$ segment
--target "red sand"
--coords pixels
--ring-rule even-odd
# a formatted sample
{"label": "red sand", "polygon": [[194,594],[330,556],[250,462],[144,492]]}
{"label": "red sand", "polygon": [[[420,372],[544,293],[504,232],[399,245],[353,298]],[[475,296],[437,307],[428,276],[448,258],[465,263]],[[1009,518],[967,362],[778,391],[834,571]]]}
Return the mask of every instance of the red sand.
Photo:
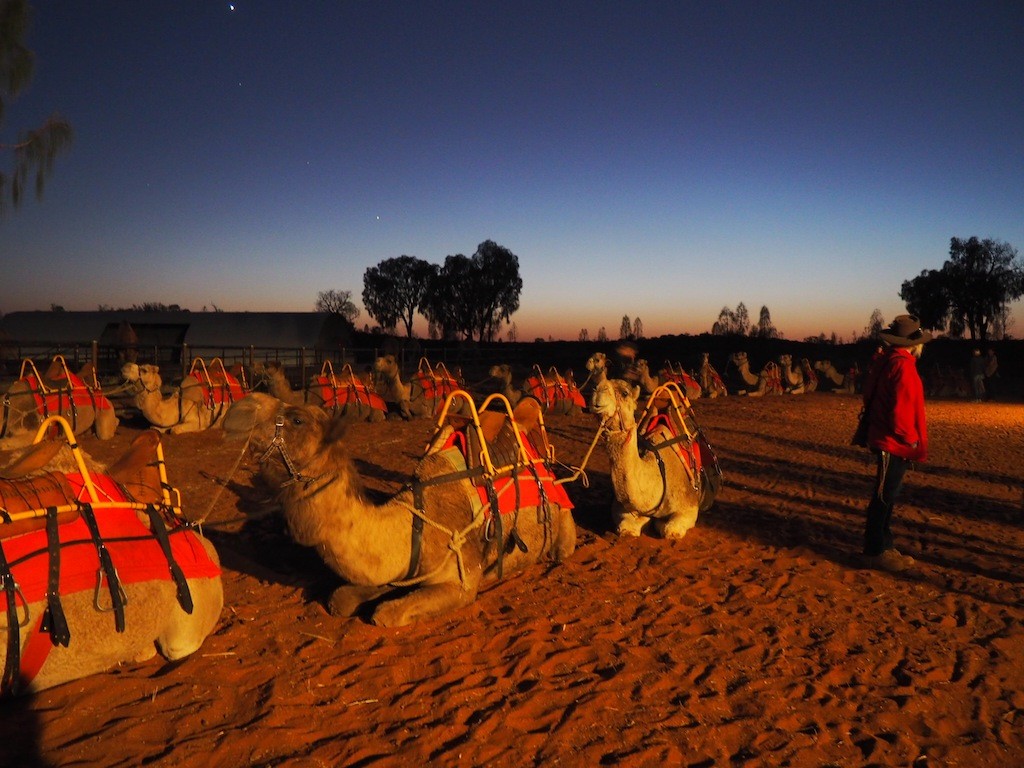
{"label": "red sand", "polygon": [[[1011,766],[1024,764],[1024,508],[1022,504],[1024,406],[931,401],[932,460],[910,472],[895,526],[898,547],[918,559],[918,573],[894,575],[863,569],[858,563],[863,511],[873,478],[866,452],[847,445],[859,403],[850,395],[814,394],[805,396],[697,401],[697,414],[719,456],[726,480],[716,505],[681,542],[618,539],[609,530],[610,489],[603,449],[596,451],[587,472],[591,487],[567,486],[576,506],[580,547],[568,563],[519,573],[483,593],[474,605],[448,617],[405,628],[383,630],[360,619],[334,619],[323,608],[335,580],[313,552],[289,542],[277,517],[255,513],[245,464],[235,469],[239,447],[215,432],[164,438],[169,477],[183,492],[186,515],[203,517],[225,565],[226,605],[220,626],[197,654],[176,666],[154,659],[0,705],[0,765],[115,766],[627,765],[632,766]],[[348,436],[369,488],[393,492],[410,472],[432,427],[429,421],[357,425]],[[596,429],[591,416],[547,419],[557,459],[578,464]],[[123,426],[114,442],[82,441],[92,456],[106,461],[120,453],[135,431]]]}

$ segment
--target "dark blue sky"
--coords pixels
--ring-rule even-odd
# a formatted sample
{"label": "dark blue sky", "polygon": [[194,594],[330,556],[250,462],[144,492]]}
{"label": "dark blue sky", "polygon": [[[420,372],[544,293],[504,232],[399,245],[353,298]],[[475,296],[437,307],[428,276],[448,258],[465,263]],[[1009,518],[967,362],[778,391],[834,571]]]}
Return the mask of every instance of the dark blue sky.
{"label": "dark blue sky", "polygon": [[[862,331],[875,307],[889,320],[904,308],[897,295],[902,281],[943,264],[951,237],[993,237],[1024,248],[1024,2],[946,2],[311,2],[137,2],[36,0],[30,42],[39,59],[30,92],[10,103],[0,140],[58,110],[71,121],[77,134],[71,153],[59,159],[41,204],[31,200],[0,223],[0,251],[6,264],[0,310],[117,306],[148,301],[233,310],[310,310],[320,289],[350,290],[359,304],[364,270],[405,253],[436,263],[491,238],[518,255],[525,288],[515,322],[519,338],[576,338],[581,328],[617,336],[622,315],[641,318],[646,335],[708,331],[722,307],[745,303],[754,320],[763,304],[786,337]],[[1024,334],[1019,306],[1014,335]]]}

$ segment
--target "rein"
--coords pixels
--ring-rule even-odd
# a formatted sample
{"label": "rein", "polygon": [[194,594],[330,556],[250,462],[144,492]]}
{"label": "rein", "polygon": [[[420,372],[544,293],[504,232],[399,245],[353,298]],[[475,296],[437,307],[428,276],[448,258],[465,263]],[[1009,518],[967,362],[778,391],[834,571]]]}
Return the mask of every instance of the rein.
{"label": "rein", "polygon": [[[319,475],[311,477],[304,474],[301,470],[297,470],[285,447],[285,439],[283,433],[284,420],[282,416],[277,416],[275,423],[275,434],[266,450],[256,462],[261,465],[266,463],[275,451],[279,454],[287,472],[289,479],[281,484],[282,488],[292,485],[302,481],[304,490],[308,490],[311,485],[321,479],[324,475]],[[325,489],[337,479],[336,474],[329,481],[308,496],[314,495]]]}

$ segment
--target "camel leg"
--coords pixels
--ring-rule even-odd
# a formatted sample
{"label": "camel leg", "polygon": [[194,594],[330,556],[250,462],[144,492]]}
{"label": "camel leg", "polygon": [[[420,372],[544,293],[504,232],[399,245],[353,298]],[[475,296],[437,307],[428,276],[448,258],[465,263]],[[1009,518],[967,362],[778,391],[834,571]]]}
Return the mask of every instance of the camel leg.
{"label": "camel leg", "polygon": [[691,510],[674,514],[666,518],[661,518],[654,521],[657,529],[662,536],[667,539],[680,539],[684,537],[687,532],[695,526],[698,514],[696,507]]}
{"label": "camel leg", "polygon": [[356,615],[362,607],[368,603],[378,599],[393,589],[387,586],[367,586],[343,585],[334,590],[328,602],[328,608],[331,615],[338,617],[350,617]]}
{"label": "camel leg", "polygon": [[649,522],[649,518],[637,516],[631,512],[624,511],[618,503],[616,505],[617,509],[613,509],[613,518],[617,521],[616,530],[619,536],[633,536],[637,537],[641,536],[644,526]]}
{"label": "camel leg", "polygon": [[422,619],[448,613],[472,603],[476,596],[476,588],[464,589],[458,581],[440,584],[426,585],[415,589],[407,595],[382,603],[374,612],[373,621],[376,625],[388,627],[403,626]]}
{"label": "camel leg", "polygon": [[553,548],[553,556],[556,562],[560,562],[572,555],[575,550],[577,533],[575,523],[570,510],[564,509],[560,511],[560,516],[555,544]]}

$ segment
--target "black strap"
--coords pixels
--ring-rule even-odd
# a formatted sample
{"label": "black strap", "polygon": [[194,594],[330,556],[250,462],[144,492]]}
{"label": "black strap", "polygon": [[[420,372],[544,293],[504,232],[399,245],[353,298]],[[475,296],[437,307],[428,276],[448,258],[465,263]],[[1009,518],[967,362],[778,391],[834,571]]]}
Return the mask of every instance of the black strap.
{"label": "black strap", "polygon": [[7,602],[7,624],[8,632],[6,657],[2,677],[0,681],[0,692],[16,692],[19,680],[20,666],[20,629],[16,601],[17,585],[2,548],[0,546],[0,579],[3,583],[3,588]]}
{"label": "black strap", "polygon": [[168,562],[169,571],[176,586],[177,600],[182,609],[188,614],[192,613],[194,607],[189,587],[184,574],[179,565],[174,559],[167,531],[162,518],[159,512],[154,504],[148,504],[146,510],[150,523],[150,529],[160,546]]}
{"label": "black strap", "polygon": [[96,548],[100,566],[107,580],[112,603],[112,608],[115,615],[115,627],[118,632],[124,632],[125,628],[124,608],[125,604],[123,591],[109,552],[104,543],[100,534],[94,513],[91,504],[82,504],[81,513],[89,529],[92,540]]}
{"label": "black strap", "polygon": [[60,554],[61,550],[58,519],[56,507],[47,507],[46,512],[46,525],[48,556],[47,606],[42,622],[42,628],[49,632],[52,644],[68,647],[70,639],[70,632],[60,599]]}

